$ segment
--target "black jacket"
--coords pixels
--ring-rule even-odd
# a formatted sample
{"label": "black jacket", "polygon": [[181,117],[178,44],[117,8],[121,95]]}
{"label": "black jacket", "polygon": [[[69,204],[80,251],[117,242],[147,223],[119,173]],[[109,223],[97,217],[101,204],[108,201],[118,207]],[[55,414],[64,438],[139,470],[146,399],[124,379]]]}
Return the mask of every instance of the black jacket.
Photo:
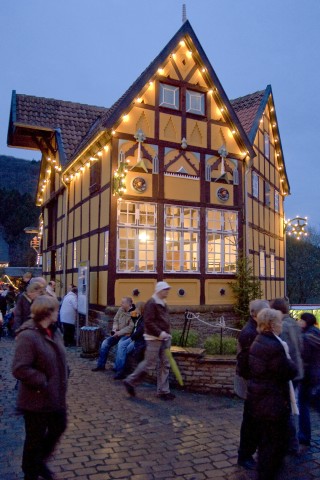
{"label": "black jacket", "polygon": [[292,360],[288,359],[283,346],[273,333],[269,332],[259,333],[250,348],[249,359],[249,365],[251,377],[248,383],[248,401],[252,415],[260,418],[274,420],[280,418],[284,415],[289,415],[290,409],[289,380],[292,380],[297,374],[297,369]]}
{"label": "black jacket", "polygon": [[238,343],[237,366],[236,371],[238,375],[246,379],[250,378],[249,361],[249,350],[258,333],[257,330],[257,324],[255,320],[250,316],[246,324],[241,331],[238,338]]}

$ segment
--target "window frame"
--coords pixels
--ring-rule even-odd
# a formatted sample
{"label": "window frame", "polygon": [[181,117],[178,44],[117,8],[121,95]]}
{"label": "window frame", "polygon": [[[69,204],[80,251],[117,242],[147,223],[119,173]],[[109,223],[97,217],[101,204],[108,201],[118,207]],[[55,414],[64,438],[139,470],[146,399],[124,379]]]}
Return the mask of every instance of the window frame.
{"label": "window frame", "polygon": [[[180,110],[180,88],[177,86],[172,85],[161,82],[159,84],[159,107],[170,108],[168,109],[176,110],[176,111]],[[172,92],[174,96],[174,102],[170,103],[166,101],[165,92],[166,90]]]}
{"label": "window frame", "polygon": [[[163,259],[163,268],[165,273],[180,273],[184,274],[193,273],[200,273],[200,207],[166,204],[164,207],[164,236]],[[180,209],[180,215],[175,218],[179,219],[180,225],[174,226],[169,224],[169,219],[174,216],[168,215],[169,208],[174,209]],[[168,244],[179,243],[179,250],[169,249]],[[196,247],[194,249],[186,250],[187,245]],[[193,216],[192,212],[197,213],[196,220]],[[196,222],[196,226],[192,226],[191,223],[195,220]],[[190,217],[185,213],[189,210],[190,212]],[[197,238],[195,239],[190,238],[193,234]],[[174,265],[178,265],[179,269],[173,268]],[[177,253],[176,258],[175,259],[173,253]],[[190,255],[197,255],[191,259]],[[176,239],[173,238],[173,234],[176,234]],[[167,236],[172,235],[171,239]],[[172,268],[167,267],[171,264]],[[172,256],[169,258],[170,252]],[[188,269],[185,265],[189,265]],[[187,225],[188,221],[191,224]]]}
{"label": "window frame", "polygon": [[[205,112],[206,104],[206,99],[205,94],[206,93],[193,90],[186,89],[186,113],[191,113],[196,115],[205,116],[206,110]],[[201,97],[200,98],[200,103],[201,105],[200,110],[192,108],[192,96],[196,97],[197,96]]]}
{"label": "window frame", "polygon": [[270,277],[274,278],[276,275],[276,266],[275,257],[275,253],[271,253],[270,256]]}
{"label": "window frame", "polygon": [[252,196],[255,198],[259,199],[259,176],[256,172],[252,172]]}
{"label": "window frame", "polygon": [[[138,274],[151,273],[155,273],[157,269],[157,215],[158,209],[156,203],[147,203],[122,200],[118,201],[117,212],[117,262],[116,269],[117,273],[134,273]],[[152,252],[152,268],[147,268],[143,269],[139,268],[140,255],[143,251],[148,257],[148,253]],[[153,239],[149,242],[153,244],[152,248],[143,250],[141,249],[142,244],[140,234],[148,231],[152,232]],[[141,223],[141,215],[145,215],[148,219],[149,215],[153,215],[153,225]],[[153,213],[152,208],[143,212],[139,207],[146,206],[153,207]],[[127,247],[123,249],[121,239],[127,239]],[[129,249],[129,241],[133,239],[133,248]],[[121,215],[126,216],[126,221],[121,221]],[[127,206],[126,212],[120,208],[124,205]],[[134,205],[134,211],[130,212],[130,205]],[[133,268],[128,268],[128,266],[133,260]],[[129,252],[133,253],[134,259],[130,258]],[[134,230],[134,236],[127,235]],[[125,263],[125,268],[121,268],[121,263]],[[126,234],[122,237],[121,235],[122,231]],[[146,266],[148,266],[148,260],[146,257]],[[122,252],[126,252],[124,258]],[[146,237],[145,242],[148,246]]]}
{"label": "window frame", "polygon": [[278,191],[276,189],[274,192],[274,208],[275,212],[279,213],[280,211],[280,195]]}
{"label": "window frame", "polygon": [[[206,211],[206,274],[221,274],[234,275],[236,272],[236,265],[238,257],[238,233],[239,219],[238,212],[233,210],[227,210],[208,208]],[[213,268],[209,268],[209,261],[210,253],[213,253],[213,260],[215,263],[215,251],[209,252],[210,245],[216,246],[216,242],[212,242],[208,239],[211,234],[220,237],[220,246],[217,241],[217,244],[220,249],[217,253],[218,258],[220,258],[220,267],[217,271]],[[220,218],[220,228],[209,228],[209,212],[215,212],[219,214]],[[231,228],[226,228],[226,221],[225,214],[231,214],[235,215],[235,226],[234,230]],[[232,237],[234,238],[235,251],[233,253],[230,249],[228,253],[225,247],[233,245],[230,241],[227,245],[226,240]],[[226,263],[226,256],[231,257],[235,254],[235,262],[230,262]],[[229,267],[234,263],[234,269],[227,268],[227,264]]]}
{"label": "window frame", "polygon": [[259,252],[259,277],[264,278],[266,277],[266,253],[264,249],[260,249]]}
{"label": "window frame", "polygon": [[268,159],[270,159],[270,137],[268,133],[266,132],[264,132],[264,156]]}
{"label": "window frame", "polygon": [[264,202],[265,206],[266,206],[270,207],[271,203],[271,190],[270,183],[266,181],[264,181]]}

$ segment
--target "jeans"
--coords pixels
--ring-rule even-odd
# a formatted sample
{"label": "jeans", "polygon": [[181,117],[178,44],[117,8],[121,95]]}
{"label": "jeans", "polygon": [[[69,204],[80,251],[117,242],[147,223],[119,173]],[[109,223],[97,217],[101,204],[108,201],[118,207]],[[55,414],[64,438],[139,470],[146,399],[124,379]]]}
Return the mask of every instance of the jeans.
{"label": "jeans", "polygon": [[[310,443],[311,439],[311,431],[310,410],[310,406],[312,398],[312,393],[314,388],[314,384],[308,376],[307,374],[306,374],[300,385],[298,397],[299,415],[299,432],[298,437],[300,442],[306,444]],[[320,404],[319,395],[317,395],[314,400],[313,404],[318,413],[320,413]]]}
{"label": "jeans", "polygon": [[43,466],[48,457],[50,456],[61,436],[65,430],[67,424],[65,411],[59,411],[55,412],[24,412],[25,428],[26,435],[23,452],[22,468],[26,478],[36,479],[40,473]]}
{"label": "jeans", "polygon": [[97,368],[104,368],[107,360],[108,354],[110,350],[113,346],[117,345],[121,338],[125,338],[124,337],[112,336],[110,336],[103,341],[100,347],[99,355],[97,363]]}
{"label": "jeans", "polygon": [[134,341],[132,341],[130,337],[122,337],[118,343],[117,350],[117,352],[115,362],[115,369],[117,373],[121,373],[123,370],[125,366],[127,356],[134,348]]}

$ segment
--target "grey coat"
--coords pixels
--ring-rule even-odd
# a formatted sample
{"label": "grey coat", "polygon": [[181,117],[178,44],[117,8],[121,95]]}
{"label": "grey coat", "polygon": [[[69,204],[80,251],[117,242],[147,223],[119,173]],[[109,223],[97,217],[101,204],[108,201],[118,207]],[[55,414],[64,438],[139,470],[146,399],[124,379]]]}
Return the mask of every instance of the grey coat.
{"label": "grey coat", "polygon": [[297,322],[297,321],[288,315],[283,317],[282,322],[282,332],[280,336],[282,340],[283,340],[288,344],[290,356],[296,367],[298,371],[298,373],[294,380],[301,380],[304,375],[304,370],[302,357],[303,345],[302,331]]}
{"label": "grey coat", "polygon": [[16,333],[16,346],[12,368],[12,372],[15,378],[19,380],[18,390],[17,407],[23,411],[43,412],[62,411],[66,409],[66,400],[67,378],[68,374],[65,351],[60,330],[54,331],[52,339],[48,334],[41,326],[30,320],[22,325],[22,326]]}

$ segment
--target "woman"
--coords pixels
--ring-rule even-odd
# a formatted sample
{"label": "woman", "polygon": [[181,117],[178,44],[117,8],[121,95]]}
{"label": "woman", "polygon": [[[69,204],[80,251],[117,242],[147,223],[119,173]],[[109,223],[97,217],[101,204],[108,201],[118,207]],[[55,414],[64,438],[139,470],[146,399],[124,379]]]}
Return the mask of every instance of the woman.
{"label": "woman", "polygon": [[54,479],[45,462],[53,451],[55,446],[66,428],[66,407],[67,367],[64,348],[61,333],[53,326],[57,322],[59,303],[55,298],[43,295],[36,298],[31,306],[32,319],[24,323],[16,333],[16,346],[12,369],[13,375],[19,380],[17,406],[23,413],[25,422],[25,430],[26,434],[23,452],[22,467],[25,480],[37,480],[39,475],[46,480]]}
{"label": "woman", "polygon": [[[320,332],[316,325],[317,321],[315,316],[310,313],[302,313],[299,323],[302,328],[304,345],[302,355],[304,363],[305,374],[300,384],[298,399],[300,413],[299,418],[299,443],[303,445],[310,446],[311,436],[310,409],[310,404],[313,392],[320,386]],[[315,399],[314,406],[320,414],[319,394]]]}
{"label": "woman", "polygon": [[286,453],[288,442],[288,424],[291,411],[291,401],[294,402],[293,387],[291,390],[292,394],[291,399],[289,381],[297,376],[297,368],[289,357],[287,344],[281,340],[279,336],[282,330],[282,316],[280,312],[269,308],[264,308],[257,314],[257,328],[258,334],[250,348],[249,358],[250,378],[248,385],[248,406],[255,421],[258,433],[258,480],[270,480],[274,479]]}

